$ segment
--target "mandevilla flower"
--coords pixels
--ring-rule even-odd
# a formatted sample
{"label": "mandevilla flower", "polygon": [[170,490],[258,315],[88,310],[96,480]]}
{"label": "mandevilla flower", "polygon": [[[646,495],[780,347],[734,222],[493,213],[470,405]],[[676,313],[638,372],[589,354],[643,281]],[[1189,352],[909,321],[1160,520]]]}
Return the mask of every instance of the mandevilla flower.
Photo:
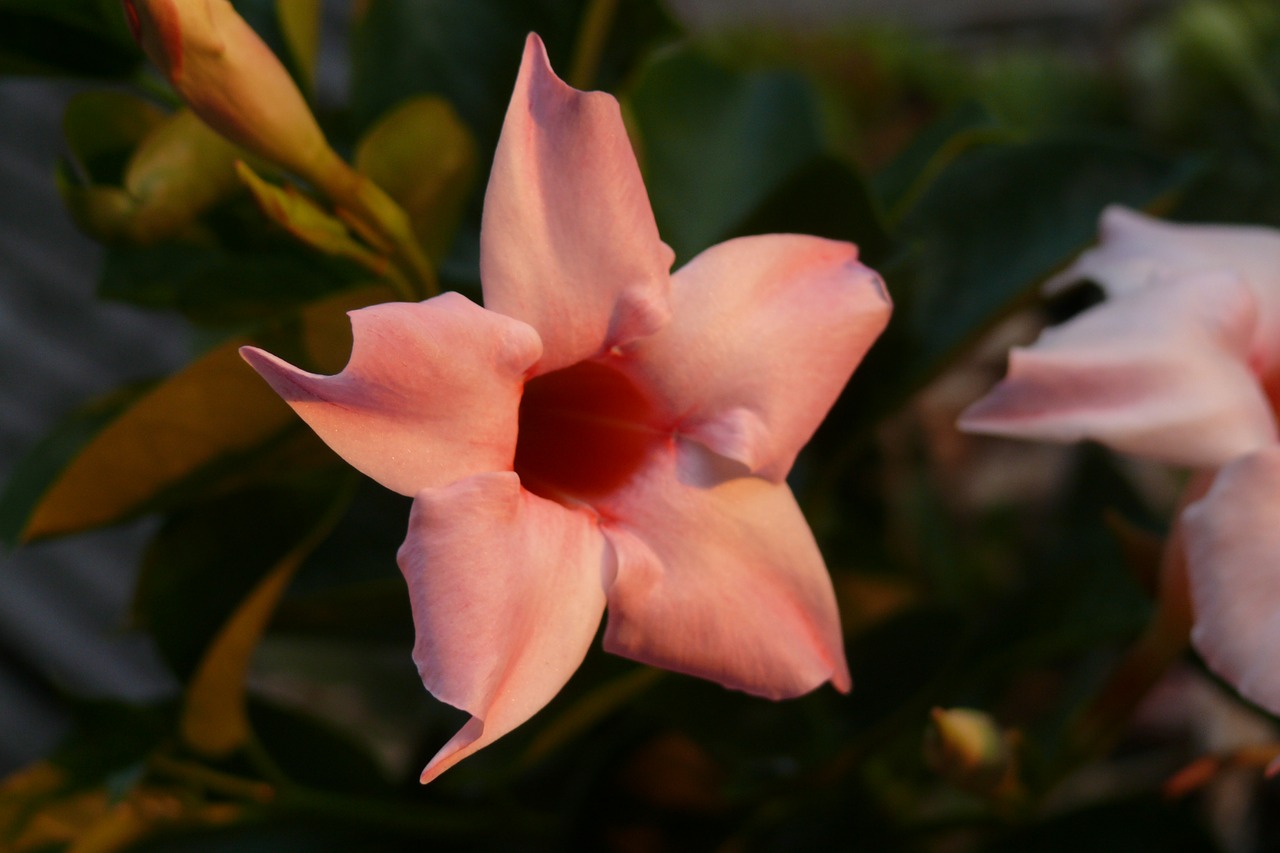
{"label": "mandevilla flower", "polygon": [[1276,409],[1280,392],[1280,232],[1260,227],[1190,226],[1164,223],[1121,208],[1111,208],[1102,217],[1101,242],[1048,284],[1051,289],[1082,279],[1093,280],[1105,289],[1107,300],[1043,335],[1033,346],[1011,352],[1007,378],[963,415],[959,426],[974,432],[1057,441],[1095,440],[1121,451],[1200,470],[1188,488],[1190,504],[1178,521],[1194,612],[1193,642],[1211,666],[1254,702],[1280,713],[1280,669],[1272,664],[1280,639],[1280,465]]}
{"label": "mandevilla flower", "polygon": [[485,308],[453,292],[418,303],[383,304],[351,313],[355,344],[347,367],[334,377],[308,374],[254,348],[243,355],[337,453],[378,482],[415,500],[399,563],[408,585],[417,633],[414,656],[427,689],[473,716],[426,766],[424,782],[523,723],[556,694],[581,663],[608,605],[604,645],[611,652],[771,698],[798,696],[829,680],[841,692],[851,687],[832,588],[818,547],[785,481],[792,463],[887,320],[892,307],[878,275],[858,263],[854,246],[808,236],[772,235],[736,239],[711,248],[671,275],[672,252],[659,239],[640,174],[613,97],[571,89],[554,76],[539,38],[530,35],[498,148],[485,201],[480,248]]}

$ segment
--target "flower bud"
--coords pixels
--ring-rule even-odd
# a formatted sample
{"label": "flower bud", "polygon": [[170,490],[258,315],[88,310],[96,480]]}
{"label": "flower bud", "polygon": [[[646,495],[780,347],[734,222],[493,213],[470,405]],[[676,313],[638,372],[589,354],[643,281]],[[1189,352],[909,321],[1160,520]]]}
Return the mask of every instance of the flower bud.
{"label": "flower bud", "polygon": [[936,773],[963,790],[983,796],[996,794],[1007,785],[1013,771],[1013,757],[1008,738],[989,715],[981,711],[965,708],[934,708],[931,712],[931,724],[925,734],[924,751],[926,762]]}
{"label": "flower bud", "polygon": [[318,185],[329,181],[334,170],[342,170],[345,165],[330,147],[292,78],[270,49],[226,0],[123,0],[134,38],[178,93],[201,119],[234,143]]}

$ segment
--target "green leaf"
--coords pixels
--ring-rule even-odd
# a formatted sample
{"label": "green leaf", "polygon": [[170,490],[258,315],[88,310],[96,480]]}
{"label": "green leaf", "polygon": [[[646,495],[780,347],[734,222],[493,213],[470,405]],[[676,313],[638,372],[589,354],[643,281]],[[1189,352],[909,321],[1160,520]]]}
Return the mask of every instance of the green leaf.
{"label": "green leaf", "polygon": [[178,723],[186,744],[204,755],[225,755],[246,744],[251,733],[243,684],[252,655],[266,630],[277,602],[304,558],[327,535],[351,496],[354,477],[349,471],[331,470],[298,477],[283,485],[244,490],[192,505],[173,514],[155,537],[144,556],[133,605],[134,620],[150,634],[165,661],[187,686]]}
{"label": "green leaf", "polygon": [[962,351],[1020,305],[1029,303],[1042,281],[1096,239],[1099,215],[1113,202],[1143,209],[1167,204],[1188,185],[1201,166],[1196,160],[1166,158],[1126,143],[1106,139],[1073,137],[970,147],[940,174],[906,215],[897,236],[897,253],[878,268],[895,302],[894,318],[847,386],[810,446],[821,456],[849,443],[847,438],[894,410],[947,366]]}
{"label": "green leaf", "polygon": [[[262,639],[277,604],[305,557],[327,536],[351,496],[354,477],[347,471],[336,477],[331,473],[293,488],[251,493],[241,492],[175,517],[150,547],[139,584],[140,608],[162,652],[188,682],[179,725],[184,741],[202,755],[224,756],[246,745],[251,735],[244,681],[254,652]],[[191,602],[201,602],[202,616],[213,617],[216,611],[207,603],[237,589],[218,573],[226,564],[254,577],[254,585],[238,598],[211,635],[192,630],[196,620],[172,618],[190,609]],[[186,674],[179,669],[186,661],[181,656],[199,646],[199,664]]]}
{"label": "green leaf", "polygon": [[70,731],[51,756],[52,761],[66,772],[67,783],[74,787],[86,787],[102,783],[109,777],[142,763],[150,752],[171,734],[176,709],[172,702],[147,705],[135,704],[112,699],[91,699],[81,698],[71,701],[72,725]]}
{"label": "green leaf", "polygon": [[32,513],[51,485],[101,432],[147,393],[149,386],[130,386],[97,399],[76,410],[61,422],[18,462],[0,495],[0,541],[11,547],[23,539]]}
{"label": "green leaf", "polygon": [[[242,153],[208,127],[189,110],[182,109],[151,124],[130,154],[120,180],[107,186],[95,181],[83,182],[68,167],[59,171],[59,188],[78,226],[103,242],[146,244],[181,236],[208,241],[207,229],[196,227],[195,220],[214,205],[241,190],[233,166]],[[133,130],[132,123],[121,127],[104,137],[100,131],[94,137],[89,125],[101,111],[111,106],[109,98],[73,104],[66,117],[68,136],[82,163],[90,161],[86,149],[102,158],[101,149]],[[138,112],[127,100],[120,106]]]}
{"label": "green leaf", "polygon": [[319,51],[322,17],[322,0],[276,0],[276,12],[279,26],[305,90],[310,91],[314,89],[317,57]]}
{"label": "green leaf", "polygon": [[132,42],[120,4],[114,0],[61,0],[51,3],[46,0],[0,0],[0,74],[62,74],[80,76],[123,77],[133,72],[143,55]]}
{"label": "green leaf", "polygon": [[441,258],[445,254],[473,189],[478,172],[478,154],[474,139],[449,103],[437,97],[419,97],[404,102],[381,118],[361,139],[354,156],[355,167],[384,189],[408,214],[415,234],[432,258]]}
{"label": "green leaf", "polygon": [[312,816],[307,819],[255,821],[217,828],[191,828],[160,833],[124,848],[122,853],[283,853],[405,853],[413,847],[403,834],[369,826],[335,827],[321,816]]}
{"label": "green leaf", "polygon": [[1095,853],[1126,853],[1137,850],[1159,850],[1163,853],[1212,853],[1221,849],[1208,830],[1193,803],[1173,802],[1154,793],[1105,801],[1063,813],[1054,813],[1046,819],[1013,829],[987,848],[994,853],[1021,853],[1026,850],[1041,853],[1073,853],[1087,849]]}
{"label": "green leaf", "polygon": [[289,184],[282,187],[269,183],[258,176],[246,163],[236,163],[236,170],[241,180],[250,190],[263,213],[295,237],[318,251],[350,260],[361,265],[376,275],[385,275],[389,267],[387,258],[359,243],[352,237],[343,221],[325,211],[318,203]]}
{"label": "green leaf", "polygon": [[[240,466],[275,449],[293,450],[292,437],[303,433],[294,414],[238,356],[238,347],[250,341],[236,338],[210,351],[179,373],[141,393],[107,402],[73,417],[21,463],[0,498],[0,529],[13,540],[26,541],[115,523],[160,507],[176,505],[245,473]],[[298,317],[290,334],[279,338],[278,350],[291,348],[287,355],[320,371],[337,372],[350,352],[350,328],[345,311],[387,299],[389,290],[378,286],[345,292],[307,307]],[[312,464],[326,464],[333,458],[312,439],[298,455]]]}
{"label": "green leaf", "polygon": [[361,742],[330,724],[297,708],[289,708],[260,700],[251,700],[249,704],[249,718],[255,735],[273,761],[292,781],[309,787],[352,794],[386,794],[390,789],[390,784],[383,769]]}
{"label": "green leaf", "polygon": [[119,186],[123,184],[125,168],[135,149],[152,129],[165,120],[165,113],[150,101],[126,92],[111,90],[80,92],[68,101],[63,113],[63,130],[70,152],[86,182]]}
{"label": "green leaf", "polygon": [[289,598],[279,606],[272,624],[273,631],[290,634],[356,640],[366,642],[375,641],[411,645],[414,638],[414,629],[403,579],[391,579],[348,584]]}
{"label": "green leaf", "polygon": [[1192,163],[1165,158],[1126,144],[1096,139],[1046,139],[1022,144],[992,145],[970,151],[936,180],[903,222],[903,241],[911,254],[909,290],[889,286],[900,303],[897,325],[909,335],[915,348],[908,375],[918,380],[936,372],[958,348],[974,340],[1020,300],[1029,297],[1038,283],[1096,238],[1100,212],[1111,203],[1143,208],[1166,200],[1189,181],[1196,168]]}
{"label": "green leaf", "polygon": [[661,235],[683,261],[734,232],[766,199],[822,151],[819,109],[815,96],[803,78],[789,72],[761,71],[740,72],[726,68],[687,45],[655,55],[641,70],[626,102],[634,117],[649,194]]}
{"label": "green leaf", "polygon": [[417,94],[438,94],[456,106],[463,121],[476,135],[485,161],[494,148],[516,76],[526,35],[535,31],[544,38],[556,68],[567,68],[569,51],[583,4],[582,0],[527,0],[518,3],[507,0],[474,0],[463,5],[452,0],[381,0],[363,5],[355,20],[352,45],[352,101],[356,128],[367,128],[394,106]]}
{"label": "green leaf", "polygon": [[261,322],[263,318],[295,310],[301,305],[336,294],[369,277],[368,271],[349,261],[322,256],[293,242],[291,237],[279,244],[244,248],[167,243],[149,247],[121,246],[109,247],[97,293],[104,298],[122,301],[149,308],[178,310],[194,323],[216,327]]}
{"label": "green leaf", "polygon": [[795,233],[813,235],[852,242],[858,245],[861,262],[877,266],[890,250],[891,238],[867,184],[855,168],[829,155],[820,155],[795,172],[758,207],[750,218],[736,229],[735,234]]}
{"label": "green leaf", "polygon": [[920,195],[955,159],[976,146],[998,141],[1011,141],[1012,131],[1002,127],[982,105],[970,100],[925,128],[888,166],[875,176],[872,185],[884,208],[896,223],[918,199]]}

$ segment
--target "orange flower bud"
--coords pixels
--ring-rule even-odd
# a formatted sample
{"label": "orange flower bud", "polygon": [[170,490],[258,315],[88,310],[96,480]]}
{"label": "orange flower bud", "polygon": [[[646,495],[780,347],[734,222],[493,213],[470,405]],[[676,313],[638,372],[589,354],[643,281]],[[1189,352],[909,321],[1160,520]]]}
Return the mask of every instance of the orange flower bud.
{"label": "orange flower bud", "polygon": [[272,51],[225,0],[123,0],[134,38],[171,84],[199,117],[229,140],[318,185],[330,181],[333,171],[346,167],[328,145],[323,134],[296,85]]}

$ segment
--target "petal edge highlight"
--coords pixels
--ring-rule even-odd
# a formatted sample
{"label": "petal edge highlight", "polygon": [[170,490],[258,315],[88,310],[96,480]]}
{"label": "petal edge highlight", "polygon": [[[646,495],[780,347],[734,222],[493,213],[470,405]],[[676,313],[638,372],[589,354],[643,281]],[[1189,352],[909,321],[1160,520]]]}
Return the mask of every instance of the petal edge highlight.
{"label": "petal edge highlight", "polygon": [[240,354],[329,446],[355,467],[383,485],[406,496],[485,471],[510,470],[516,442],[518,409],[525,373],[542,351],[536,333],[527,325],[482,308],[457,293],[447,293],[420,303],[386,303],[350,312],[355,342],[345,370],[330,377],[309,373],[255,347],[244,347]]}
{"label": "petal edge highlight", "polygon": [[554,697],[580,665],[596,633],[606,603],[602,578],[612,571],[612,554],[592,515],[564,508],[524,490],[513,472],[480,474],[441,489],[425,490],[415,498],[408,535],[397,557],[409,589],[417,636],[413,655],[426,688],[440,700],[470,713],[473,717],[431,760],[420,777],[423,784],[523,723]]}
{"label": "petal edge highlight", "polygon": [[[753,477],[738,477],[707,487],[682,483],[675,451],[659,454],[629,490],[601,506],[602,526],[617,555],[617,572],[609,588],[605,650],[628,658],[715,681],[730,688],[775,700],[805,694],[828,680],[843,693],[851,687],[832,585],[824,561],[788,486]],[[684,449],[683,454],[710,453],[697,445]]]}
{"label": "petal edge highlight", "polygon": [[858,262],[855,245],[802,235],[763,235],[734,239],[708,249],[674,274],[672,290],[673,320],[667,327],[623,350],[612,363],[650,391],[676,423],[676,432],[744,465],[749,472],[780,482],[888,321],[893,305],[879,276]]}
{"label": "petal edge highlight", "polygon": [[481,235],[481,273],[486,307],[531,324],[541,335],[546,350],[535,372],[549,373],[654,332],[669,320],[669,271],[674,255],[660,240],[647,195],[615,98],[602,92],[581,92],[563,84],[551,68],[541,41],[531,33],[500,138],[485,199]]}
{"label": "petal edge highlight", "polygon": [[1273,446],[1229,464],[1219,473],[1207,495],[1184,511],[1182,518],[1187,549],[1187,565],[1195,617],[1191,640],[1212,669],[1234,685],[1243,696],[1274,713],[1280,713],[1280,669],[1276,665],[1276,653],[1280,646],[1280,501],[1280,447]]}

